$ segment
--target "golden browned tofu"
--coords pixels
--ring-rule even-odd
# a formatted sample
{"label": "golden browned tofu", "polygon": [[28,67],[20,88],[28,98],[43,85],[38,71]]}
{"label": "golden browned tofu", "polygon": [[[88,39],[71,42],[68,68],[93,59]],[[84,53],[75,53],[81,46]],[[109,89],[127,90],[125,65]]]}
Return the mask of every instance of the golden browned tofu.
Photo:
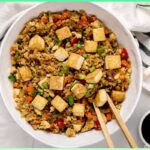
{"label": "golden browned tofu", "polygon": [[29,48],[33,50],[44,50],[45,46],[45,42],[44,42],[43,38],[38,35],[34,35],[36,36],[32,37],[29,43]]}
{"label": "golden browned tofu", "polygon": [[71,90],[75,96],[79,99],[80,99],[86,94],[87,90],[85,86],[79,83],[76,83],[72,88]]}
{"label": "golden browned tofu", "polygon": [[101,24],[99,20],[95,20],[95,21],[91,23],[92,27],[94,28],[98,28],[102,25]]}
{"label": "golden browned tofu", "polygon": [[67,136],[70,137],[74,137],[76,135],[75,130],[71,128],[67,128],[66,133]]}
{"label": "golden browned tofu", "polygon": [[95,98],[95,105],[99,107],[102,107],[107,101],[107,94],[105,90],[106,89],[102,89],[98,91]]}
{"label": "golden browned tofu", "polygon": [[68,108],[68,104],[58,95],[51,101],[52,106],[54,107],[60,112],[64,111],[67,106]]}
{"label": "golden browned tofu", "polygon": [[125,92],[119,91],[117,91],[113,90],[112,92],[112,96],[111,94],[113,101],[122,102],[125,98]]}
{"label": "golden browned tofu", "polygon": [[96,42],[101,41],[105,41],[106,39],[105,35],[104,28],[95,28],[97,29],[93,29],[93,37],[94,41],[98,41]]}
{"label": "golden browned tofu", "polygon": [[83,117],[85,112],[85,105],[84,104],[76,103],[75,103],[73,107],[73,110],[72,111],[74,116],[76,116]]}
{"label": "golden browned tofu", "polygon": [[105,57],[105,68],[108,69],[117,69],[121,67],[121,59],[120,55],[109,55]]}
{"label": "golden browned tofu", "polygon": [[98,43],[94,41],[86,40],[84,44],[85,51],[88,52],[93,53],[97,51],[97,49]]}
{"label": "golden browned tofu", "polygon": [[93,72],[88,74],[85,79],[87,83],[98,83],[100,80],[102,76],[102,72],[101,69],[97,69]]}
{"label": "golden browned tofu", "polygon": [[43,97],[39,95],[37,95],[32,102],[32,104],[35,108],[39,110],[43,110],[46,105],[47,105],[48,101]]}
{"label": "golden browned tofu", "polygon": [[73,68],[77,70],[79,70],[81,67],[84,61],[84,57],[81,56],[77,54],[73,53],[71,53],[68,59],[67,64],[68,67]]}
{"label": "golden browned tofu", "polygon": [[79,132],[81,129],[83,125],[84,124],[78,124],[80,123],[76,124],[73,124],[73,127],[76,132]]}
{"label": "golden browned tofu", "polygon": [[32,73],[30,69],[26,66],[21,67],[19,68],[19,72],[23,81],[27,81],[31,79],[32,77]]}
{"label": "golden browned tofu", "polygon": [[68,59],[68,55],[69,56],[67,51],[62,47],[58,48],[54,54],[54,57],[59,61],[64,61],[67,57]]}
{"label": "golden browned tofu", "polygon": [[63,90],[64,81],[64,77],[62,76],[51,76],[50,79],[50,89],[53,90]]}
{"label": "golden browned tofu", "polygon": [[63,27],[57,30],[56,31],[57,37],[60,39],[58,40],[63,40],[72,36],[72,35],[69,28],[66,26],[67,27]]}

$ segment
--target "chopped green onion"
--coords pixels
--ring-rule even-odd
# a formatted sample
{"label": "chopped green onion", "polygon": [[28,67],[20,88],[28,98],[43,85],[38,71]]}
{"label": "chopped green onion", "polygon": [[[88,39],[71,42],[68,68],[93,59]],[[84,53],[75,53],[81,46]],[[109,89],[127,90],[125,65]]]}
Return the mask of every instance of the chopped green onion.
{"label": "chopped green onion", "polygon": [[95,71],[96,68],[93,66],[89,68],[90,73],[91,72]]}
{"label": "chopped green onion", "polygon": [[89,89],[93,89],[95,86],[95,84],[89,84],[88,87]]}
{"label": "chopped green onion", "polygon": [[50,96],[46,99],[50,102],[52,101],[52,98]]}
{"label": "chopped green onion", "polygon": [[12,82],[16,82],[16,77],[12,74],[11,73],[8,77],[8,79]]}
{"label": "chopped green onion", "polygon": [[72,84],[71,82],[71,88],[79,81],[75,80]]}
{"label": "chopped green onion", "polygon": [[58,118],[62,115],[60,114],[53,114],[51,118],[54,119]]}
{"label": "chopped green onion", "polygon": [[87,55],[86,53],[82,55],[86,60],[88,57],[88,53]]}
{"label": "chopped green onion", "polygon": [[63,76],[64,74],[61,70],[59,73],[58,71],[58,76]]}
{"label": "chopped green onion", "polygon": [[84,74],[79,74],[79,79],[83,80],[84,79],[86,78],[86,75]]}
{"label": "chopped green onion", "polygon": [[37,92],[37,90],[34,90],[31,95],[32,96],[36,96]]}
{"label": "chopped green onion", "polygon": [[16,53],[14,57],[15,59],[19,59],[21,57],[19,53]]}
{"label": "chopped green onion", "polygon": [[61,71],[65,73],[68,72],[69,68],[68,66],[62,66]]}
{"label": "chopped green onion", "polygon": [[39,95],[43,95],[44,93],[43,89],[38,88],[37,91],[37,92]]}
{"label": "chopped green onion", "polygon": [[78,49],[79,48],[82,48],[82,43],[79,41],[77,44]]}
{"label": "chopped green onion", "polygon": [[71,104],[71,107],[74,103],[74,99],[73,95],[69,95],[67,99],[70,106]]}
{"label": "chopped green onion", "polygon": [[100,55],[101,54],[105,52],[105,49],[103,48],[98,48],[97,51]]}
{"label": "chopped green onion", "polygon": [[60,41],[59,40],[57,37],[54,37],[54,42],[55,44],[59,44]]}
{"label": "chopped green onion", "polygon": [[48,89],[49,88],[49,84],[47,82],[43,82],[42,84],[43,88]]}
{"label": "chopped green onion", "polygon": [[84,98],[88,98],[91,94],[92,93],[88,92],[84,95]]}

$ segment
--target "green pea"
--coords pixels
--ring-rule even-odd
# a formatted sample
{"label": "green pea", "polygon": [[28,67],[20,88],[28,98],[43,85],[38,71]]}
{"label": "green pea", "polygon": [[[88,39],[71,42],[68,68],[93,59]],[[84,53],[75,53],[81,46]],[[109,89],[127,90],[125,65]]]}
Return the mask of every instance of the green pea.
{"label": "green pea", "polygon": [[21,57],[19,53],[16,53],[14,57],[15,59],[19,59]]}
{"label": "green pea", "polygon": [[43,95],[44,93],[43,89],[38,88],[37,91],[37,92],[39,95]]}
{"label": "green pea", "polygon": [[82,48],[83,47],[81,42],[79,41],[77,44],[78,49],[79,48]]}
{"label": "green pea", "polygon": [[52,98],[50,96],[46,99],[50,102],[52,101]]}
{"label": "green pea", "polygon": [[86,78],[86,75],[84,74],[79,74],[79,79],[83,80],[84,79]]}
{"label": "green pea", "polygon": [[91,72],[95,71],[96,68],[93,66],[89,68],[90,73]]}

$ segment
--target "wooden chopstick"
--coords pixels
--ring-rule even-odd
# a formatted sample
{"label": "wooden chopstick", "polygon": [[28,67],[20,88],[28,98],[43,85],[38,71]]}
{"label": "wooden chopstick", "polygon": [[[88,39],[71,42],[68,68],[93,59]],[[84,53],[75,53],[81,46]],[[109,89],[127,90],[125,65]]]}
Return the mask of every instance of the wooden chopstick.
{"label": "wooden chopstick", "polygon": [[125,136],[128,142],[132,148],[137,148],[137,145],[135,141],[127,127],[125,123],[119,113],[112,101],[108,94],[107,93],[108,99],[108,103],[110,107],[114,114],[117,121]]}
{"label": "wooden chopstick", "polygon": [[114,148],[114,145],[110,136],[107,128],[105,123],[103,119],[99,108],[95,106],[94,102],[93,101],[93,105],[98,118],[98,120],[101,126],[103,134],[105,138],[107,143],[110,148]]}

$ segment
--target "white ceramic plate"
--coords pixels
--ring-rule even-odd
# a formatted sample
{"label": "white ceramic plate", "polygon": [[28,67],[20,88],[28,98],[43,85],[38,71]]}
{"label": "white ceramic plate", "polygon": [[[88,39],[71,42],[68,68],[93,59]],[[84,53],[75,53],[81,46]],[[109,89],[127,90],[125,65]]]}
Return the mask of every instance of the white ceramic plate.
{"label": "white ceramic plate", "polygon": [[[10,28],[5,37],[1,46],[0,57],[0,89],[3,100],[10,114],[20,127],[36,139],[48,145],[58,147],[78,147],[90,145],[95,143],[104,139],[102,132],[93,130],[88,132],[79,134],[73,138],[69,138],[64,135],[54,134],[48,133],[41,131],[37,131],[33,130],[31,126],[22,118],[20,116],[19,112],[15,108],[15,103],[12,97],[12,84],[8,81],[8,77],[10,70],[10,55],[9,50],[14,41],[17,39],[17,36],[22,29],[25,23],[34,17],[39,15],[40,12],[45,11],[58,11],[66,9],[72,10],[73,9],[75,10],[84,9],[87,13],[94,14],[99,18],[110,28],[117,34],[117,37],[120,44],[127,48],[132,64],[132,80],[131,84],[127,93],[127,97],[125,101],[121,110],[121,115],[126,122],[129,119],[135,108],[137,104],[141,92],[142,82],[142,73],[141,60],[140,56],[139,51],[131,34],[116,17],[106,10],[91,3],[42,3],[42,4],[35,6],[30,9],[22,16],[16,20]],[[115,121],[111,121],[111,122],[107,124],[108,129],[110,134],[112,134],[118,130],[118,126]]]}

